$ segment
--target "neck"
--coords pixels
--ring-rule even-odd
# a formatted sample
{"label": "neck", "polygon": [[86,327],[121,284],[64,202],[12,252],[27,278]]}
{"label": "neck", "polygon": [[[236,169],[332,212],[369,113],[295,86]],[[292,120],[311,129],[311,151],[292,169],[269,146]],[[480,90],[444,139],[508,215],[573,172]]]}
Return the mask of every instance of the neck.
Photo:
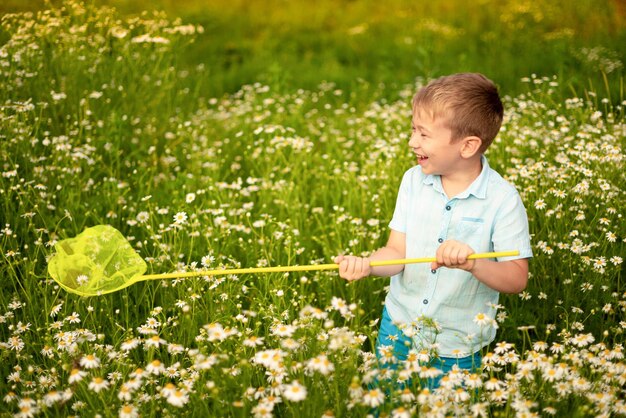
{"label": "neck", "polygon": [[466,190],[479,175],[482,171],[482,161],[479,155],[478,158],[474,158],[470,160],[467,160],[467,164],[463,164],[463,166],[451,173],[441,176],[442,185],[447,196],[451,198]]}

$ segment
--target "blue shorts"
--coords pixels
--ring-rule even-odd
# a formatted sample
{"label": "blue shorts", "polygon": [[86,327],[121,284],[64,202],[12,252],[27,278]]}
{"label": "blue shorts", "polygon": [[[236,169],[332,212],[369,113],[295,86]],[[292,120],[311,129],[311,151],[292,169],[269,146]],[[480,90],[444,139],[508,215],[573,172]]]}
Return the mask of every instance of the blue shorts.
{"label": "blue shorts", "polygon": [[[412,339],[406,336],[392,321],[386,309],[384,307],[379,331],[376,343],[376,352],[377,360],[381,358],[378,348],[380,346],[393,346],[393,352],[398,362],[382,364],[379,360],[379,367],[396,370],[398,368],[398,364],[406,360],[409,351],[413,345]],[[461,369],[467,370],[473,373],[479,373],[481,364],[481,353],[478,351],[472,355],[462,358],[440,357],[432,358],[425,366],[437,368],[443,372],[443,374],[448,373],[455,364]],[[427,380],[422,386],[431,389],[438,388],[442,375]]]}

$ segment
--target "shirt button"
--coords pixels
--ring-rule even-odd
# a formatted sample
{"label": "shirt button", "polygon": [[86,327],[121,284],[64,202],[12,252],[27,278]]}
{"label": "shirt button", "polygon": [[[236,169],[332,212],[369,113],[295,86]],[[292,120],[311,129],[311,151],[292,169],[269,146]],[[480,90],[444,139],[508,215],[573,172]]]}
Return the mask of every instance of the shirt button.
{"label": "shirt button", "polygon": [[438,241],[439,243],[443,243],[444,239],[443,241],[443,238],[439,238]]}
{"label": "shirt button", "polygon": [[424,299],[423,302],[423,304],[428,304],[428,300],[426,299]]}
{"label": "shirt button", "polygon": [[451,209],[451,206],[448,205],[448,207],[447,205],[445,209],[448,211],[452,210]]}
{"label": "shirt button", "polygon": [[436,269],[431,269],[431,273],[434,274],[436,274]]}

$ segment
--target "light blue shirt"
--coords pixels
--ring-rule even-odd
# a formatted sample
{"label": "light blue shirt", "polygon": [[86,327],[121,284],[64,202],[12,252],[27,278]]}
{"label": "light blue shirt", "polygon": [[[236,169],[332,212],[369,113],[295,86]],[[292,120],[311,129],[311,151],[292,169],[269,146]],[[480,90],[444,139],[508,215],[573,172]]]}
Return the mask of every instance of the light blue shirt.
{"label": "light blue shirt", "polygon": [[[406,258],[433,257],[443,241],[453,239],[468,244],[476,253],[513,250],[519,250],[519,256],[498,258],[497,262],[532,257],[527,216],[524,206],[516,189],[489,167],[487,159],[482,156],[482,172],[465,191],[451,198],[445,194],[440,175],[424,175],[420,166],[413,167],[404,174],[398,194],[395,211],[389,227],[406,235]],[[439,356],[448,357],[464,357],[472,354],[495,339],[496,327],[491,324],[479,324],[473,320],[481,313],[495,321],[499,292],[483,284],[467,271],[442,267],[431,272],[430,263],[406,264],[404,271],[392,277],[389,291],[385,303],[391,319],[403,330],[420,330],[413,338],[419,346],[426,347],[433,343],[437,343]],[[434,328],[424,326],[423,318],[434,319],[439,326],[439,331],[434,333]]]}

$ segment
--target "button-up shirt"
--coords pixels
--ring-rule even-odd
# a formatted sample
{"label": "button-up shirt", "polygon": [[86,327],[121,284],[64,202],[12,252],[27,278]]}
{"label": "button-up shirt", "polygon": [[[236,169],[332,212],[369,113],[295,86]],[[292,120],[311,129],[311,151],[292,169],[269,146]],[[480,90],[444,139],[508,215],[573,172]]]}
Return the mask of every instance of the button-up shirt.
{"label": "button-up shirt", "polygon": [[[532,257],[527,216],[524,206],[516,189],[489,167],[487,159],[483,155],[481,173],[464,192],[452,197],[445,195],[440,175],[425,175],[419,166],[412,167],[404,174],[399,190],[394,214],[389,227],[406,235],[406,258],[433,257],[443,241],[452,239],[468,244],[476,253],[513,250],[519,250],[519,256],[497,258],[497,262]],[[426,347],[436,343],[439,355],[446,357],[464,357],[474,353],[494,340],[496,332],[495,318],[499,296],[499,292],[482,283],[467,271],[442,267],[432,271],[429,263],[407,264],[402,272],[392,277],[385,304],[392,320],[403,329],[410,329],[417,346]]]}

